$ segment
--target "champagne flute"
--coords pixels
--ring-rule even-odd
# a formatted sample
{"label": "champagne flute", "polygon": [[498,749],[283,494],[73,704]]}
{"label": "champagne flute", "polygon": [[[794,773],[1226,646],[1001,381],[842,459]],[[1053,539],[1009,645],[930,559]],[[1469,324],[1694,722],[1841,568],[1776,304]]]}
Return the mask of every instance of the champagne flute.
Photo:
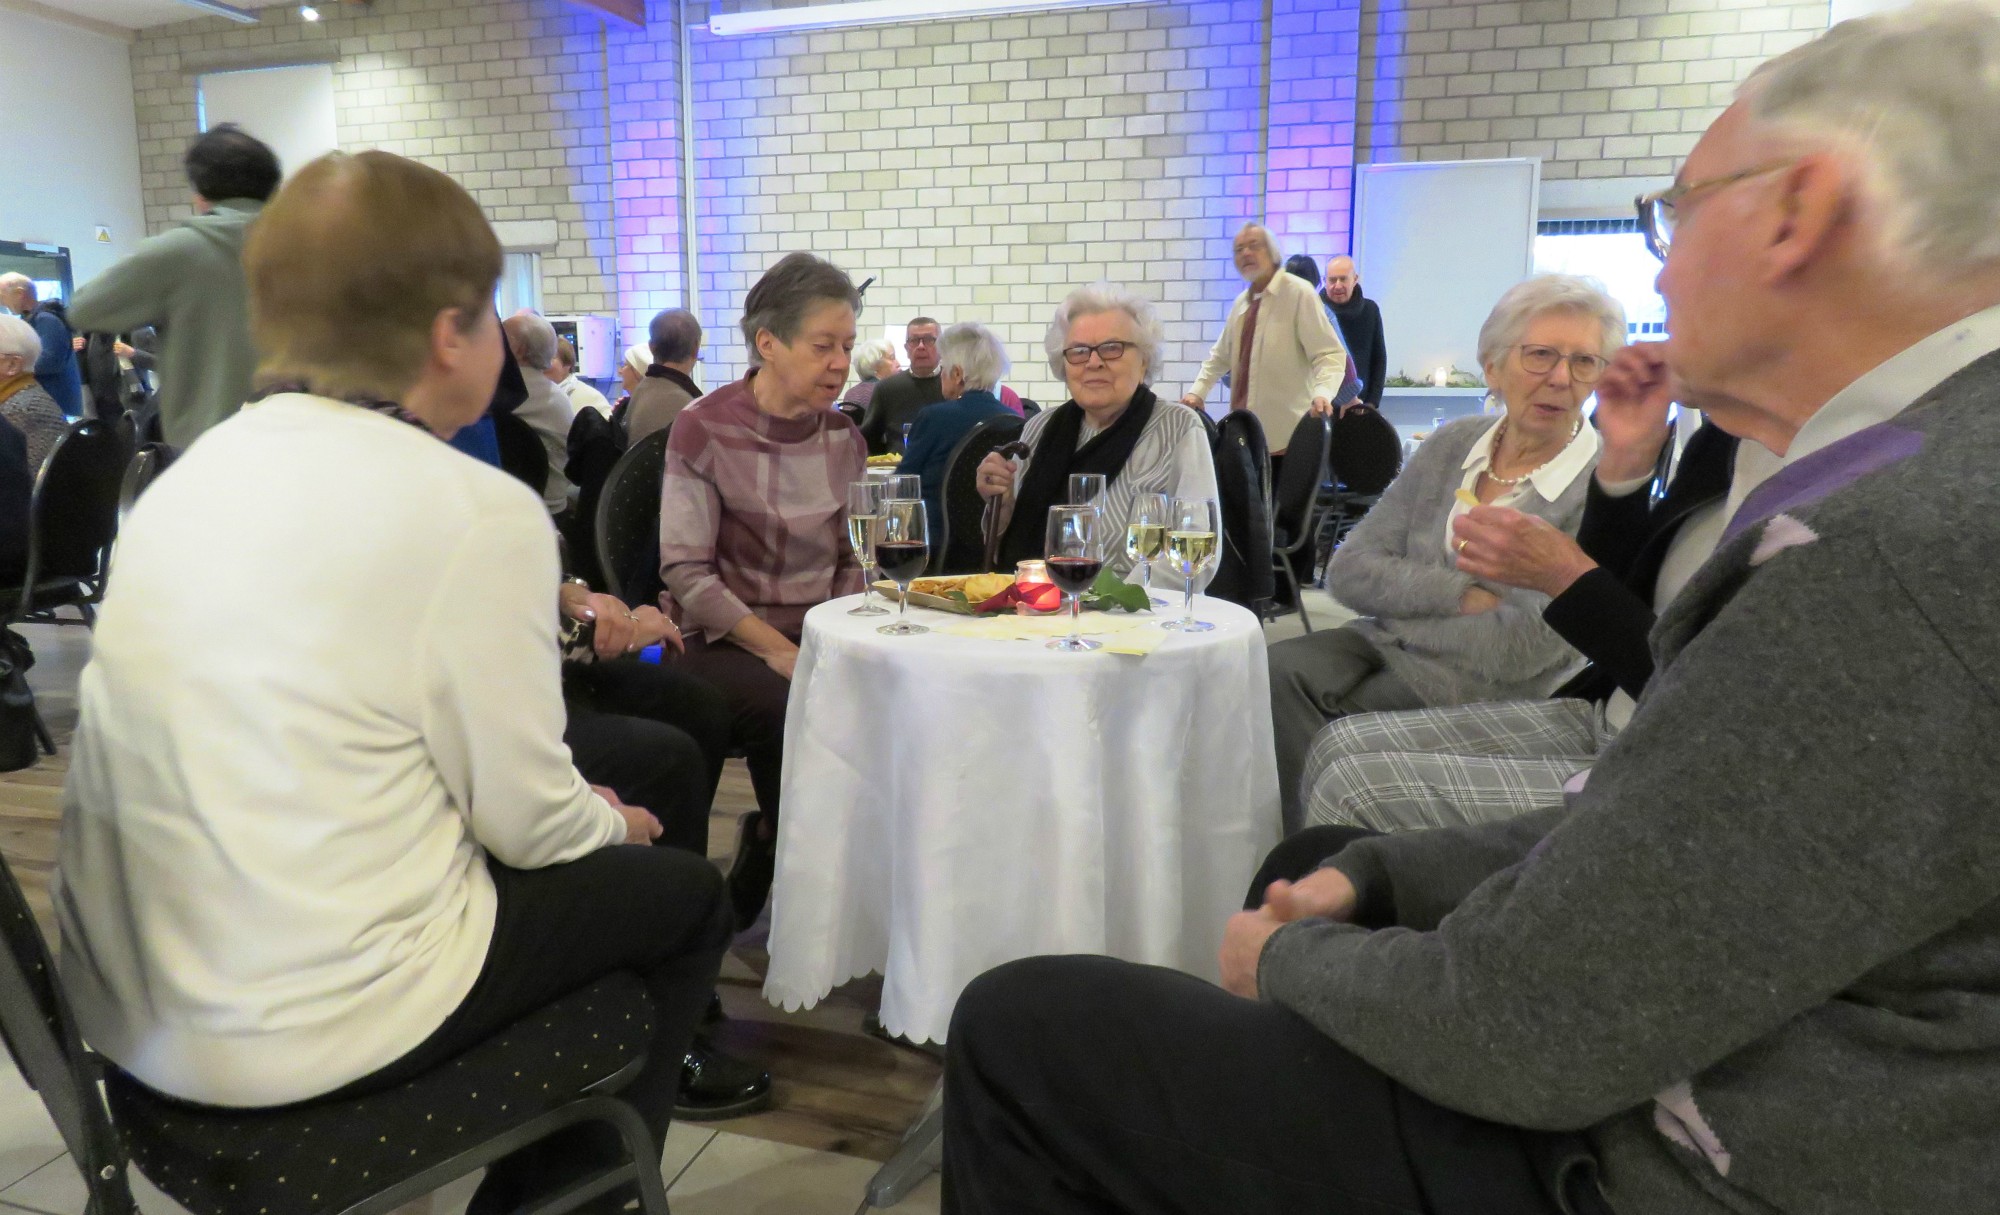
{"label": "champagne flute", "polygon": [[1098,505],[1106,489],[1106,477],[1101,474],[1070,474],[1068,478],[1069,500],[1070,505]]}
{"label": "champagne flute", "polygon": [[928,633],[927,627],[907,621],[909,586],[927,567],[929,555],[927,516],[922,501],[907,499],[884,499],[876,539],[876,560],[886,575],[898,585],[901,596],[896,622],[877,628],[881,634],[903,636]]}
{"label": "champagne flute", "polygon": [[1184,617],[1179,620],[1161,622],[1164,629],[1185,632],[1212,631],[1214,624],[1194,618],[1193,603],[1198,577],[1217,559],[1220,516],[1219,506],[1215,499],[1190,499],[1174,498],[1168,513],[1166,547],[1168,558],[1182,573],[1184,580]]}
{"label": "champagne flute", "polygon": [[1169,507],[1168,496],[1158,493],[1138,493],[1135,497],[1128,523],[1126,539],[1126,554],[1140,569],[1142,586],[1147,592],[1151,603],[1150,584],[1151,564],[1161,556],[1164,549]]}
{"label": "champagne flute", "polygon": [[1080,597],[1095,581],[1104,564],[1104,556],[1098,509],[1095,505],[1074,504],[1049,508],[1046,537],[1046,567],[1049,578],[1068,597],[1072,630],[1067,638],[1050,640],[1048,648],[1072,652],[1082,652],[1101,648],[1101,643],[1080,636]]}
{"label": "champagne flute", "polygon": [[884,488],[879,482],[864,480],[850,483],[848,489],[846,521],[848,540],[864,574],[864,597],[861,605],[848,611],[849,615],[864,616],[889,614],[887,610],[873,602],[873,571],[875,567],[875,531],[879,524]]}

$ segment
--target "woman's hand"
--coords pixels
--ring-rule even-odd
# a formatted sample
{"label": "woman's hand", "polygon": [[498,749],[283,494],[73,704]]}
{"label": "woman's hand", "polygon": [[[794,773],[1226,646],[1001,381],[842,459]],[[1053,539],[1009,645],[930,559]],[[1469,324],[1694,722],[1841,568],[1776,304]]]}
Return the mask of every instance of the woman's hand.
{"label": "woman's hand", "polygon": [[635,611],[613,596],[594,593],[573,583],[564,583],[561,594],[561,610],[569,619],[593,624],[593,649],[599,660],[608,660],[632,653],[652,644],[662,644],[677,653],[685,652],[684,642],[677,628],[656,608],[644,605]]}
{"label": "woman's hand", "polygon": [[987,455],[976,470],[978,493],[987,499],[1011,497],[1014,488],[1015,472],[1012,461],[995,452]]}
{"label": "woman's hand", "polygon": [[608,787],[594,785],[590,787],[626,820],[627,828],[626,844],[650,844],[662,834],[663,828],[656,818],[645,809],[630,806],[622,802],[614,791]]}
{"label": "woman's hand", "polygon": [[[1480,506],[1455,519],[1453,526],[1458,569],[1482,581],[1538,591],[1554,598],[1596,565],[1580,548],[1574,539],[1542,518],[1506,507]],[[1461,602],[1461,615],[1490,610],[1500,601],[1477,586]],[[1468,610],[1467,603],[1477,592],[1493,602]]]}
{"label": "woman's hand", "polygon": [[1667,415],[1681,388],[1666,363],[1664,342],[1630,345],[1618,351],[1596,386],[1597,407],[1595,417],[1603,447],[1595,473],[1600,481],[1610,483],[1629,481],[1651,474],[1669,434]]}

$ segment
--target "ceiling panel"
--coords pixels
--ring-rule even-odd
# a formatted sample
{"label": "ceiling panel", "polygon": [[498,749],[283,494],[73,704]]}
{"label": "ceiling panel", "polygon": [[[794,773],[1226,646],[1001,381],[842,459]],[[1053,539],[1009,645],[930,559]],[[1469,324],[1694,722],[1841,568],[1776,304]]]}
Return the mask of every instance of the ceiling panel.
{"label": "ceiling panel", "polygon": [[[135,29],[201,18],[206,15],[202,11],[171,0],[33,0],[42,6],[113,25]],[[223,0],[240,8],[254,9],[295,3],[299,0]],[[330,6],[338,0],[326,0]]]}

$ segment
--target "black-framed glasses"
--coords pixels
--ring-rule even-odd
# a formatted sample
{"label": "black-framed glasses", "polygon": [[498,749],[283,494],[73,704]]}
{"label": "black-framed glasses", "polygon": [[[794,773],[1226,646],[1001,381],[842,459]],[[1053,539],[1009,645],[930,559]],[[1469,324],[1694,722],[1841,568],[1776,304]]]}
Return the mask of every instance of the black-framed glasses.
{"label": "black-framed glasses", "polygon": [[1763,165],[1692,183],[1680,183],[1662,190],[1639,196],[1635,200],[1639,227],[1649,250],[1661,261],[1666,261],[1677,223],[1677,206],[1694,194],[1720,188],[1758,176],[1791,167],[1797,161],[1793,160]]}
{"label": "black-framed glasses", "polygon": [[1117,362],[1135,343],[1113,340],[1091,345],[1078,344],[1066,347],[1061,351],[1065,361],[1072,366],[1082,366],[1089,361],[1093,353],[1106,363]]}
{"label": "black-framed glasses", "polygon": [[1531,374],[1544,375],[1552,372],[1559,362],[1567,361],[1571,378],[1579,384],[1594,384],[1609,366],[1609,361],[1600,356],[1582,352],[1566,355],[1553,348],[1540,345],[1522,345],[1517,347],[1523,368]]}
{"label": "black-framed glasses", "polygon": [[939,338],[935,335],[919,335],[906,338],[906,346],[937,346]]}

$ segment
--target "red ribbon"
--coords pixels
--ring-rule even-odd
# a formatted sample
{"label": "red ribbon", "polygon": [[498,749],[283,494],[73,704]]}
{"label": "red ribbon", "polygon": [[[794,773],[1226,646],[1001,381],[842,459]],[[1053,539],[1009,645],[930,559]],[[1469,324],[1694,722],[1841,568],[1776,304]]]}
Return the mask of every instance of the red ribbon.
{"label": "red ribbon", "polygon": [[975,610],[980,613],[1009,610],[1017,605],[1025,606],[1034,611],[1051,612],[1060,608],[1062,601],[1061,590],[1052,583],[1035,583],[1024,586],[1017,583],[999,594],[977,605]]}

